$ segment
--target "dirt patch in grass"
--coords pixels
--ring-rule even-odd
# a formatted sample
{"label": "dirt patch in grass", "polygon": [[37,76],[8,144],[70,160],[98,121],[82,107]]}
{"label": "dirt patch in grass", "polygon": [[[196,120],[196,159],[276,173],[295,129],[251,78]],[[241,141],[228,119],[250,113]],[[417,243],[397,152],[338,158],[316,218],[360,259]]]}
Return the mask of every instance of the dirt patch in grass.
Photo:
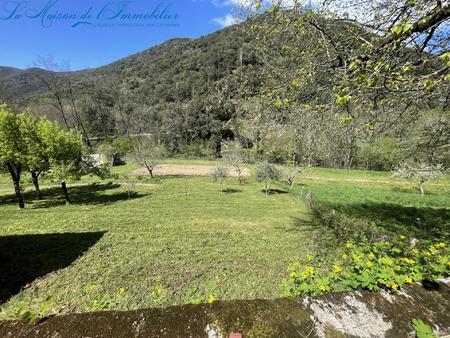
{"label": "dirt patch in grass", "polygon": [[[154,173],[155,176],[209,176],[211,172],[214,167],[206,165],[192,165],[170,164],[160,164],[155,168]],[[144,168],[140,168],[132,171],[129,175],[136,176],[141,176],[148,175],[148,171]],[[251,171],[247,168],[243,168],[241,176],[246,177],[251,176]],[[229,168],[228,176],[237,177],[238,175],[235,169]]]}

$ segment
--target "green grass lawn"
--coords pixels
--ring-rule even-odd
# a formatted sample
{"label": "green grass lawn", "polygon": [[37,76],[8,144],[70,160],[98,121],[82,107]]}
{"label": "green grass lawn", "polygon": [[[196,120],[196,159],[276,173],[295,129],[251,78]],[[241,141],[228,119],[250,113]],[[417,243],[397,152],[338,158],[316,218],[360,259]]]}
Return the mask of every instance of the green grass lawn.
{"label": "green grass lawn", "polygon": [[[56,189],[43,190],[47,196],[43,201],[31,200],[33,193],[27,193],[27,209],[18,210],[11,195],[3,195],[0,201],[0,236],[17,236],[6,240],[13,253],[9,258],[16,261],[11,270],[18,269],[17,273],[41,275],[39,264],[47,259],[54,260],[51,242],[43,244],[42,252],[33,242],[43,240],[30,237],[27,242],[21,241],[22,235],[37,234],[74,233],[78,234],[95,233],[93,242],[80,247],[70,244],[78,238],[72,235],[67,236],[67,249],[81,251],[65,253],[61,260],[68,263],[66,267],[55,261],[57,268],[63,268],[35,281],[27,288],[4,305],[3,317],[9,315],[21,305],[36,306],[50,295],[53,310],[64,312],[111,308],[125,309],[173,304],[195,301],[198,297],[214,295],[223,299],[275,297],[279,295],[279,278],[284,274],[288,263],[302,255],[310,236],[308,228],[297,228],[301,218],[307,218],[305,206],[300,198],[286,193],[275,194],[267,198],[257,183],[248,183],[239,187],[231,177],[225,186],[230,192],[220,194],[219,187],[208,178],[169,178],[155,180],[159,187],[155,189],[135,186],[130,200],[126,188],[111,184],[70,188],[74,205],[65,206],[61,197],[52,197],[61,193]],[[29,249],[19,246],[31,246],[37,256],[27,255],[31,262],[23,261],[20,256]],[[64,252],[64,236],[55,240]],[[3,244],[2,254],[8,250]],[[53,271],[48,266],[43,272]],[[73,262],[67,260],[72,256]]]}
{"label": "green grass lawn", "polygon": [[[58,188],[44,188],[45,200],[35,200],[32,190],[26,189],[26,210],[18,210],[11,191],[0,191],[0,260],[5,263],[2,273],[13,277],[0,293],[1,318],[12,317],[27,309],[48,313],[61,313],[113,309],[130,309],[204,301],[211,297],[225,299],[274,298],[280,296],[280,280],[285,277],[288,263],[300,259],[314,243],[316,232],[325,230],[313,227],[303,199],[306,191],[311,190],[316,203],[359,218],[372,219],[381,227],[399,227],[407,233],[423,233],[413,227],[414,218],[421,216],[429,226],[439,222],[448,225],[450,198],[448,185],[427,185],[428,195],[422,198],[412,185],[402,182],[358,182],[305,179],[291,193],[283,193],[284,187],[279,185],[279,192],[266,197],[261,185],[248,178],[243,186],[236,185],[236,178],[228,178],[225,185],[226,193],[219,192],[220,187],[207,177],[141,179],[141,183],[152,183],[158,186],[127,186],[125,175],[137,166],[128,165],[114,168],[119,178],[109,183],[90,177],[83,178],[82,183],[95,184],[69,187],[74,205],[66,206]],[[311,176],[385,178],[385,174],[366,175],[363,171],[343,171],[313,168]],[[0,188],[11,188],[6,176],[0,179]],[[209,164],[214,162],[183,161],[182,163]],[[168,161],[176,164],[182,160]],[[303,185],[303,197],[299,194]],[[3,277],[0,269],[0,284]]]}

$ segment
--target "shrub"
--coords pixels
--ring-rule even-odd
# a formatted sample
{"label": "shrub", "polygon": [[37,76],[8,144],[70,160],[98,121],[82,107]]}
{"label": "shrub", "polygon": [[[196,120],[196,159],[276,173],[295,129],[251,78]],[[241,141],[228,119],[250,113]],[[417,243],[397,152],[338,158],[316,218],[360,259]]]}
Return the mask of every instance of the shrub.
{"label": "shrub", "polygon": [[450,275],[450,252],[448,243],[436,243],[432,244],[420,243],[416,248],[410,248],[406,236],[401,236],[395,241],[378,241],[357,245],[349,241],[341,253],[328,260],[322,259],[318,256],[307,255],[307,261],[302,264],[298,262],[291,263],[288,268],[289,276],[282,281],[283,293],[287,296],[317,295],[321,293],[347,291],[357,289],[364,289],[374,291],[385,289],[395,291],[404,284],[408,284],[425,279],[435,279]]}
{"label": "shrub", "polygon": [[221,165],[217,165],[215,166],[214,166],[210,174],[213,179],[215,182],[219,182],[221,185],[221,190],[223,193],[223,183],[225,179],[228,175],[228,168],[225,167]]}
{"label": "shrub", "polygon": [[280,171],[277,166],[266,161],[259,163],[256,168],[256,177],[255,177],[258,182],[264,182],[265,186],[265,190],[266,196],[269,194],[270,190],[270,184],[278,181],[281,175]]}

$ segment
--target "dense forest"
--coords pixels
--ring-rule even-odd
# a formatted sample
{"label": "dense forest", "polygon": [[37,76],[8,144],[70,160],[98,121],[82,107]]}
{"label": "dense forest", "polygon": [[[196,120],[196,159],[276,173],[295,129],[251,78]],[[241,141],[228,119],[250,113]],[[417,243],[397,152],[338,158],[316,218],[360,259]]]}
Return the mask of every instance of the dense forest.
{"label": "dense forest", "polygon": [[[448,98],[442,89],[412,104],[392,106],[388,110],[381,104],[368,104],[362,101],[352,115],[341,107],[331,107],[328,103],[336,99],[335,75],[325,69],[311,74],[302,58],[309,57],[319,61],[325,52],[316,49],[312,56],[311,36],[297,36],[294,31],[278,36],[265,34],[265,40],[262,44],[253,25],[245,23],[232,26],[198,39],[174,39],[100,68],[71,72],[68,66],[56,63],[51,57],[37,60],[35,68],[24,70],[0,67],[0,100],[22,110],[28,107],[37,115],[45,115],[60,122],[66,129],[79,129],[89,147],[99,140],[105,142],[115,137],[132,137],[137,134],[149,134],[170,153],[198,157],[221,157],[224,142],[236,144],[251,162],[263,158],[276,163],[294,163],[299,165],[389,170],[406,160],[449,164],[449,119]],[[351,24],[333,23],[321,20],[320,25],[337,41],[345,43],[354,29],[362,29]],[[346,100],[347,95],[340,93],[340,99]]]}

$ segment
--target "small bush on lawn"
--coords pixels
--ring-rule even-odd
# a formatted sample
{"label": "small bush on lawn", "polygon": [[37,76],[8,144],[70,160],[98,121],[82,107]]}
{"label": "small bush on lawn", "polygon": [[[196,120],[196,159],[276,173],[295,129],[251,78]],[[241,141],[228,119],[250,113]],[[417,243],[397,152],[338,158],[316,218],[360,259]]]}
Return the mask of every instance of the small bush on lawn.
{"label": "small bush on lawn", "polygon": [[288,268],[290,276],[282,280],[283,296],[292,296],[315,295],[330,292],[348,291],[356,289],[362,289],[377,291],[381,289],[396,290],[406,283],[410,284],[425,278],[433,279],[450,276],[450,251],[448,243],[441,242],[432,244],[420,243],[414,248],[409,248],[409,241],[404,235],[393,241],[377,241],[358,245],[351,242],[347,242],[342,252],[333,259],[329,260],[324,260],[317,256],[308,255],[305,263],[297,262],[291,263]]}

